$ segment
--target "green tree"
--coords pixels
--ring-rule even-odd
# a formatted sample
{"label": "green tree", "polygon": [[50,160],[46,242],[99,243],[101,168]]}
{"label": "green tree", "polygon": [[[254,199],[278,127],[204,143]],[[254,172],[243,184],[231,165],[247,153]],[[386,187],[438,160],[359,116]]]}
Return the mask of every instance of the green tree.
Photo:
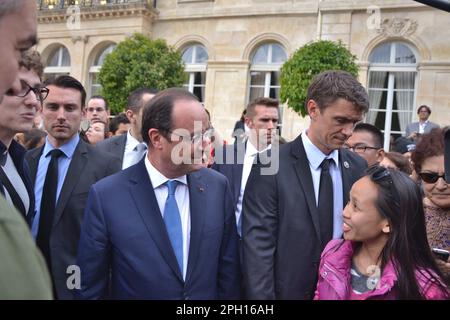
{"label": "green tree", "polygon": [[180,53],[172,47],[168,46],[163,39],[152,40],[141,34],[136,33],[130,38],[119,43],[112,53],[107,56],[99,74],[99,81],[102,86],[101,94],[108,100],[110,107],[112,113],[118,113],[123,111],[126,106],[127,97],[131,91],[144,86],[161,90],[171,87],[178,87],[182,85],[185,77],[184,68]]}
{"label": "green tree", "polygon": [[280,80],[281,84],[280,95],[280,99],[282,103],[288,103],[288,106],[304,117],[307,113],[305,106],[307,91],[310,82],[315,75],[327,70],[343,70],[357,76],[359,68],[356,62],[356,57],[340,42],[336,42],[324,40],[310,43],[298,49],[282,66]]}

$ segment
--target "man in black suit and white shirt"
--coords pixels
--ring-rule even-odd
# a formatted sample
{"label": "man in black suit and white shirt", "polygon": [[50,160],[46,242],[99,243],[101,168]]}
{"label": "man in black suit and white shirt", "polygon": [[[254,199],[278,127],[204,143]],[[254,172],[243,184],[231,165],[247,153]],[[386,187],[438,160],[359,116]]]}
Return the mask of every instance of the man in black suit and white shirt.
{"label": "man in black suit and white shirt", "polygon": [[78,133],[83,114],[86,95],[84,88],[76,79],[65,75],[45,82],[50,92],[43,105],[42,116],[45,128],[48,134],[44,146],[29,151],[26,155],[26,159],[29,165],[33,182],[36,202],[36,214],[32,223],[32,233],[45,258],[51,274],[54,285],[55,297],[61,299],[73,299],[73,294],[68,285],[68,267],[76,264],[76,258],[81,225],[89,189],[98,180],[120,170],[120,160],[97,149],[81,140]]}
{"label": "man in black suit and white shirt", "polygon": [[146,152],[147,148],[143,140],[141,133],[142,119],[142,109],[146,104],[158,91],[154,89],[144,88],[140,88],[131,92],[128,98],[126,115],[130,121],[131,127],[127,134],[112,137],[96,144],[96,148],[110,153],[119,158],[122,162],[122,169],[125,169],[135,164],[141,160]]}
{"label": "man in black suit and white shirt", "polygon": [[[275,99],[264,97],[254,99],[248,104],[245,114],[245,123],[250,130],[248,139],[243,141],[238,141],[231,145],[223,145],[223,152],[216,148],[216,161],[213,165],[212,168],[226,176],[230,184],[234,200],[236,218],[238,234],[241,236],[242,232],[242,201],[246,185],[252,166],[256,159],[256,155],[270,148],[273,139],[275,139],[278,122],[278,110],[279,102]],[[222,159],[219,159],[218,154],[224,155]]]}
{"label": "man in black suit and white shirt", "polygon": [[[309,127],[292,142],[282,145],[278,151],[272,146],[271,153],[272,164],[264,165],[254,165],[246,186],[243,204],[243,262],[244,284],[247,291],[246,297],[250,299],[312,299],[317,281],[317,273],[321,252],[328,241],[342,236],[342,210],[348,199],[350,187],[363,173],[367,165],[365,160],[349,151],[340,148],[352,133],[354,127],[363,117],[369,106],[368,95],[359,82],[350,73],[339,71],[329,71],[317,75],[312,81],[308,90],[306,106],[311,122]],[[276,168],[273,163],[279,154],[279,165],[276,174],[266,174],[262,171],[269,165]]]}

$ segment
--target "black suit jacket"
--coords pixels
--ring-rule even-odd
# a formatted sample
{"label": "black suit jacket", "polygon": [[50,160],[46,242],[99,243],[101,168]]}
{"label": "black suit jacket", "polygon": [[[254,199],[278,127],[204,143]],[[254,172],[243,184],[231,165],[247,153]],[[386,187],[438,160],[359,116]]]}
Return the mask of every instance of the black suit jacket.
{"label": "black suit jacket", "polygon": [[[281,146],[279,152],[279,168],[277,173],[273,175],[260,174],[260,169],[268,165],[257,164],[253,166],[245,191],[243,203],[243,263],[244,279],[247,290],[247,298],[254,299],[312,299],[317,281],[317,275],[321,252],[320,228],[310,167],[300,134],[293,142]],[[353,183],[362,176],[367,166],[366,162],[361,157],[346,150],[339,150],[339,160],[343,183],[344,204],[348,202],[349,192]],[[278,152],[272,148],[272,153]]]}
{"label": "black suit jacket", "polygon": [[112,154],[121,161],[121,165],[119,171],[122,169],[122,165],[124,157],[125,148],[127,139],[127,134],[123,134],[121,135],[115,136],[108,139],[102,141],[96,144],[96,148],[105,152]]}
{"label": "black suit jacket", "polygon": [[235,206],[236,206],[239,198],[240,193],[242,176],[243,170],[243,165],[245,154],[246,143],[241,142],[230,145],[224,145],[222,150],[216,150],[216,154],[215,161],[211,168],[221,173],[226,176],[229,182],[231,189]]}
{"label": "black suit jacket", "polygon": [[[109,175],[120,170],[121,164],[118,159],[107,154],[80,140],[75,150],[64,181],[56,207],[52,230],[50,238],[50,247],[52,264],[51,269],[53,282],[59,299],[73,299],[73,294],[67,287],[66,282],[69,275],[66,273],[68,265],[75,265],[80,234],[80,229],[87,200],[88,193],[92,184]],[[26,155],[26,159],[30,167],[33,184],[35,184],[36,176],[40,157],[42,153],[44,146],[31,150]]]}
{"label": "black suit jacket", "polygon": [[[28,193],[30,203],[28,212],[25,218],[28,224],[32,221],[35,211],[35,202],[33,186],[31,181],[30,174],[30,170],[26,161],[25,160],[26,149],[17,142],[13,140],[8,150],[9,153],[20,176],[25,186]],[[0,142],[0,153],[4,153],[6,149],[3,143]],[[0,180],[0,193],[4,194],[4,186]]]}

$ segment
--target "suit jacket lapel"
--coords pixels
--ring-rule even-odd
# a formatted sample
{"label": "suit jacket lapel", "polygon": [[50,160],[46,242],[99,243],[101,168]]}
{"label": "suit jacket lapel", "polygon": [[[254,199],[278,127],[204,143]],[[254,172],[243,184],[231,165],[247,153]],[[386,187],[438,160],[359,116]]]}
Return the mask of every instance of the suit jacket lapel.
{"label": "suit jacket lapel", "polygon": [[238,148],[238,144],[234,144],[233,149],[234,147],[234,152],[235,164],[232,171],[234,185],[233,185],[235,200],[235,204],[236,206],[240,195],[242,177],[243,173],[243,164],[245,156],[246,145],[245,143],[244,148]]}
{"label": "suit jacket lapel", "polygon": [[58,223],[67,204],[67,203],[71,196],[74,188],[82,175],[84,168],[87,163],[87,154],[88,152],[86,143],[80,140],[74,152],[63,183],[60,194],[58,199],[53,222],[53,227]]}
{"label": "suit jacket lapel", "polygon": [[120,155],[120,159],[122,163],[123,163],[125,148],[126,146],[127,134],[123,134],[120,139],[117,139],[114,143],[112,147],[113,148],[112,153]]}
{"label": "suit jacket lapel", "polygon": [[167,263],[181,281],[183,281],[183,278],[179,268],[178,263],[170,242],[162,216],[161,212],[158,205],[148,173],[145,167],[144,158],[134,168],[130,176],[130,181],[131,183],[130,192],[134,200],[138,210],[150,235],[158,247],[161,254]]}
{"label": "suit jacket lapel", "polygon": [[187,264],[186,283],[188,282],[195,268],[195,264],[198,260],[197,257],[199,253],[199,248],[202,240],[201,237],[205,220],[205,205],[207,201],[207,194],[206,187],[201,180],[201,172],[195,172],[188,175],[189,200],[190,204],[190,210],[191,226],[188,265]]}
{"label": "suit jacket lapel", "polygon": [[311,217],[318,239],[321,241],[320,231],[319,220],[312,177],[306,153],[302,142],[301,135],[294,141],[291,147],[291,152],[297,160],[294,165],[297,177],[301,185],[304,192]]}
{"label": "suit jacket lapel", "polygon": [[26,159],[28,163],[30,171],[30,177],[32,182],[33,190],[35,184],[38,167],[40,157],[42,154],[44,146],[41,146],[41,147],[31,150],[27,156],[26,155]]}
{"label": "suit jacket lapel", "polygon": [[343,200],[344,208],[345,206],[349,200],[349,193],[352,186],[352,182],[356,180],[356,178],[352,173],[351,163],[348,158],[344,150],[340,149],[342,150],[339,150],[339,155],[340,169],[342,177],[343,196]]}

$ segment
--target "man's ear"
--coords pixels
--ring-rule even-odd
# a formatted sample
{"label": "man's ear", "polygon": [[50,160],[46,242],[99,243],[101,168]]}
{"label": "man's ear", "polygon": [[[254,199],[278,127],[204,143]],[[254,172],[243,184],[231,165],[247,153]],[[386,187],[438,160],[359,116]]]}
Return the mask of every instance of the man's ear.
{"label": "man's ear", "polygon": [[253,123],[252,119],[246,116],[244,117],[244,121],[248,128],[252,129],[253,127]]}
{"label": "man's ear", "polygon": [[385,156],[385,152],[384,149],[381,149],[377,150],[377,158],[378,162],[381,162]]}
{"label": "man's ear", "polygon": [[127,110],[126,110],[125,114],[128,119],[130,122],[131,124],[133,120],[134,122],[135,116],[135,115],[133,111],[129,109]]}
{"label": "man's ear", "polygon": [[159,149],[163,148],[162,147],[162,141],[163,137],[158,129],[152,128],[148,130],[149,144],[149,145],[151,144],[154,148]]}
{"label": "man's ear", "polygon": [[318,115],[320,114],[320,110],[319,107],[316,102],[312,99],[310,99],[307,103],[306,108],[307,106],[307,112],[311,119],[313,120],[317,119]]}

